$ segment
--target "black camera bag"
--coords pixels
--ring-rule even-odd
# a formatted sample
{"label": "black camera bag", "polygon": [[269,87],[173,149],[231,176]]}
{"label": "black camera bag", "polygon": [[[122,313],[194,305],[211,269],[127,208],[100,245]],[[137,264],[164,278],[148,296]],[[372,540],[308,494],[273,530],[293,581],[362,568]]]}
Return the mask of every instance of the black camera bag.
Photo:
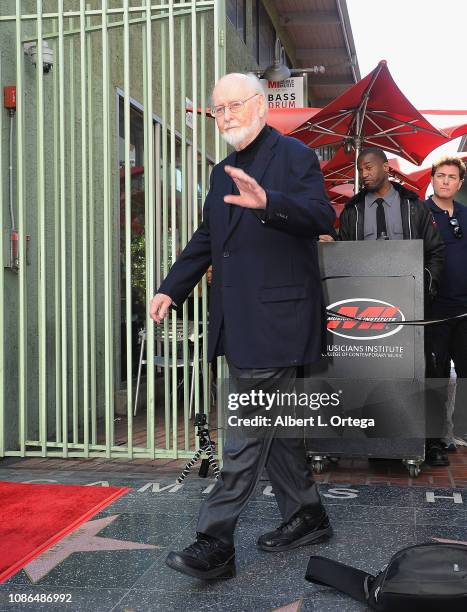
{"label": "black camera bag", "polygon": [[309,561],[305,577],[310,582],[333,587],[368,605],[371,609],[383,612],[439,612],[444,609],[453,612],[467,612],[467,545],[457,544],[426,543],[407,547],[394,554],[387,566],[375,576],[358,569],[324,557],[312,556]]}

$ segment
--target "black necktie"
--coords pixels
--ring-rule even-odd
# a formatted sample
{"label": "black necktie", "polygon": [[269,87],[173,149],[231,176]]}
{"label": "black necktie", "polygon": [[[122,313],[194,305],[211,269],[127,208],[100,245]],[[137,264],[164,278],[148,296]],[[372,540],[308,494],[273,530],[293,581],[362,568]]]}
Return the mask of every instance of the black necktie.
{"label": "black necktie", "polygon": [[377,223],[377,239],[379,239],[384,232],[384,236],[387,236],[387,231],[385,213],[383,204],[384,200],[383,198],[379,198],[374,201],[377,203],[376,221]]}

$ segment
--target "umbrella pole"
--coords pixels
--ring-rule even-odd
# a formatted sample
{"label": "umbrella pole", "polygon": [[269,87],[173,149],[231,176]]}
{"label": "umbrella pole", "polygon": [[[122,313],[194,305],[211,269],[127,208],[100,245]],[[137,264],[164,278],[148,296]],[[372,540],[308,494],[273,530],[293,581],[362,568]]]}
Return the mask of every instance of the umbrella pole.
{"label": "umbrella pole", "polygon": [[355,161],[354,182],[354,196],[358,191],[358,183],[359,185],[358,176],[358,170],[357,163],[358,157],[360,153],[361,148],[361,144],[360,139],[357,138],[355,141]]}
{"label": "umbrella pole", "polygon": [[[362,142],[362,132],[363,118],[360,122],[361,116],[361,110],[358,110],[356,116],[356,121],[357,131],[356,135],[354,139],[355,155],[354,183],[354,196],[358,191],[358,187],[359,183],[358,178],[358,170],[357,163],[359,154],[360,154]],[[366,109],[366,99],[362,117],[364,116]]]}

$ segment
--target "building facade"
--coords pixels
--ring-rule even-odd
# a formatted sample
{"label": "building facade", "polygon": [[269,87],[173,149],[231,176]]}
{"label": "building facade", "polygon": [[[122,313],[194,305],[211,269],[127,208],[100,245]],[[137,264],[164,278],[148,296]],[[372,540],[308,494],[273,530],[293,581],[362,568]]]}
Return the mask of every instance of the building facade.
{"label": "building facade", "polygon": [[345,3],[340,0],[165,0],[156,4],[146,0],[3,0],[0,9],[0,82],[3,90],[9,86],[0,115],[0,202],[2,213],[0,294],[3,300],[0,315],[0,456],[189,457],[196,446],[192,416],[199,410],[209,412],[212,429],[220,427],[224,366],[221,359],[214,370],[206,363],[208,286],[205,278],[182,309],[157,331],[147,320],[147,304],[160,281],[199,224],[212,166],[227,153],[206,110],[214,81],[227,71],[262,71],[273,62],[279,37],[288,66],[300,70],[318,62],[326,67],[325,74],[308,76],[308,105],[324,105],[359,77]]}

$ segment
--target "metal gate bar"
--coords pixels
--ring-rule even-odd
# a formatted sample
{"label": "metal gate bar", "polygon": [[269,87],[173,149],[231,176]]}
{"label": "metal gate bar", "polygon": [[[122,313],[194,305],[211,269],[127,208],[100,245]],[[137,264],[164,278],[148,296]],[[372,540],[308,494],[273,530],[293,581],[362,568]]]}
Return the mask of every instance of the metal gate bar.
{"label": "metal gate bar", "polygon": [[[110,9],[108,0],[102,0],[99,9],[82,0],[70,10],[66,0],[56,0],[57,11],[45,12],[45,0],[30,0],[36,11],[21,14],[21,0],[9,0],[11,15],[0,15],[0,31],[8,34],[16,46],[13,59],[0,52],[0,82],[16,80],[16,198],[19,266],[5,271],[5,235],[0,231],[0,296],[15,287],[8,304],[17,303],[17,324],[14,330],[5,329],[5,305],[0,309],[0,335],[17,334],[7,361],[4,343],[0,343],[0,384],[9,383],[8,390],[0,394],[0,455],[56,457],[190,457],[197,445],[190,418],[190,381],[194,380],[194,409],[199,412],[201,400],[207,407],[211,392],[207,359],[207,287],[205,277],[193,295],[193,340],[190,352],[187,304],[164,322],[164,341],[156,343],[152,321],[146,316],[146,350],[149,357],[164,349],[163,415],[153,358],[147,358],[146,444],[135,442],[133,342],[132,214],[135,203],[132,188],[132,109],[139,108],[131,91],[134,87],[142,108],[143,131],[145,288],[147,304],[168,268],[199,225],[199,199],[205,200],[209,168],[226,150],[199,107],[206,108],[209,85],[225,71],[225,8],[223,0],[166,1],[155,4],[145,0],[133,7],[128,0]],[[114,105],[119,78],[123,86],[122,181],[123,282],[120,287],[119,215],[118,210],[120,175],[115,166],[119,104]],[[127,379],[123,417],[116,414],[116,396],[121,371]],[[0,199],[3,227],[7,220],[3,206],[5,163],[4,143],[0,140]],[[179,353],[183,360],[183,413],[177,395],[179,380],[173,361]],[[119,294],[124,298],[123,354],[127,365],[120,367]],[[35,43],[35,75],[25,57],[23,43]],[[224,362],[218,360],[217,377],[219,426]],[[56,54],[51,77],[41,69],[49,48]],[[115,418],[125,418],[126,441],[115,437]],[[194,104],[191,135],[186,124],[186,97]],[[110,60],[115,49],[121,49],[123,71]],[[180,319],[183,327],[183,345],[177,342],[176,331]],[[140,57],[141,81],[130,67]],[[10,374],[17,387],[17,396],[11,393]],[[153,94],[160,83],[161,93],[157,104]],[[132,44],[132,37],[142,40],[139,49]],[[6,68],[15,65],[14,71],[5,76]],[[5,117],[0,113],[0,136]],[[161,431],[164,443],[155,441]],[[212,30],[214,42],[207,43]]]}

